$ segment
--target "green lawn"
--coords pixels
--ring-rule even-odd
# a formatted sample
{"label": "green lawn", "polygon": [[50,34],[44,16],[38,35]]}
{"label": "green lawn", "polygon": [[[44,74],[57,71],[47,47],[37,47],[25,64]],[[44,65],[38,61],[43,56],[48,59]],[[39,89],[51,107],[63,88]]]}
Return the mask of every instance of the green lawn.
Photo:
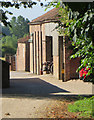
{"label": "green lawn", "polygon": [[74,112],[78,113],[79,111],[79,116],[81,116],[86,117],[84,118],[90,117],[94,118],[94,96],[93,96],[89,98],[85,98],[78,100],[72,104],[69,104],[68,107],[68,111],[70,112]]}

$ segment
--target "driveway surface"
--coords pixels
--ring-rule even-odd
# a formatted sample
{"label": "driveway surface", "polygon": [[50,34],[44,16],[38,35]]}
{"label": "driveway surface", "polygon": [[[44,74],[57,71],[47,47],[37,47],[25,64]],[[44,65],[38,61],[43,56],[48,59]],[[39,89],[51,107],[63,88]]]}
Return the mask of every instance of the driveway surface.
{"label": "driveway surface", "polygon": [[85,95],[92,95],[94,90],[93,88],[94,86],[90,83],[84,83],[83,81],[79,80],[71,80],[67,82],[63,82],[60,80],[58,80],[51,75],[40,75],[42,76],[32,74],[27,72],[11,72],[10,77],[11,78],[10,83],[10,88],[4,89],[2,91],[3,95],[2,93],[2,117],[5,118],[43,118],[47,117],[45,115],[46,107],[47,107],[56,100],[60,98],[64,98],[64,96],[68,96]]}

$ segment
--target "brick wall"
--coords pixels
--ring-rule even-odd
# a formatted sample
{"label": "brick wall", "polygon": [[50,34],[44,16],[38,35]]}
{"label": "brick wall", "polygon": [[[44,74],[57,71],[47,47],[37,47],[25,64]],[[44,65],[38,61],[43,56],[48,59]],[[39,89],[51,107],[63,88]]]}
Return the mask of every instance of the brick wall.
{"label": "brick wall", "polygon": [[[71,41],[69,41],[69,42],[65,44],[65,67],[64,65],[65,69],[65,76],[64,74],[65,81],[72,79],[78,78],[79,76],[77,72],[76,74],[76,71],[78,67],[80,64],[80,58],[71,59],[70,61],[70,55],[72,54],[72,50],[71,50],[68,48],[71,43]],[[67,37],[66,39],[68,39]]]}
{"label": "brick wall", "polygon": [[20,71],[30,71],[30,43],[26,42],[24,43],[18,43],[17,54],[17,70]]}
{"label": "brick wall", "polygon": [[54,78],[55,76],[58,80],[59,78],[59,56],[53,56],[53,72]]}
{"label": "brick wall", "polygon": [[[47,60],[46,47],[49,48],[46,45],[47,41],[46,43],[46,36],[52,36],[53,40],[53,75],[57,78],[59,79],[60,75],[59,77],[59,72],[61,72],[61,68],[59,71],[59,65],[60,67],[59,63],[58,44],[59,43],[58,40],[58,36],[57,31],[54,31],[52,35],[51,32],[50,28],[51,28],[52,30],[51,24],[52,24],[53,27],[55,25],[53,24],[52,23],[47,23],[47,26],[46,24],[38,25],[30,25],[30,34],[33,33],[34,33],[34,35],[33,44],[31,46],[33,45],[34,49],[34,52],[32,52],[32,56],[30,53],[31,58],[30,56],[31,61],[30,62],[32,61],[31,67],[35,68],[33,69],[33,73],[40,74],[40,71],[42,67],[41,64],[45,62]],[[67,49],[69,45],[70,43],[71,45],[70,41],[69,43],[66,43],[64,49],[64,81],[71,80],[69,79],[77,78],[78,76],[78,74],[76,72],[77,68],[80,64],[80,60],[79,58],[70,60],[69,56],[71,55],[71,51]],[[42,47],[41,44],[41,31],[42,33]],[[42,55],[41,52],[41,46],[42,48]],[[66,36],[66,40],[68,39]],[[50,24],[50,26],[49,28],[49,24]]]}
{"label": "brick wall", "polygon": [[[46,50],[45,45],[46,47],[46,43],[43,41],[45,41],[44,26],[45,25],[30,25],[30,34],[33,33],[33,41],[32,45],[30,45],[32,48],[30,48],[31,50],[33,48],[33,50],[31,53],[33,55],[30,55],[30,62],[33,62],[29,64],[33,65],[30,67],[30,71],[32,71],[33,73],[40,74],[40,72],[42,68],[42,63],[46,60],[46,56],[44,55],[46,55],[46,51],[44,50]],[[33,67],[33,71],[32,70]]]}
{"label": "brick wall", "polygon": [[11,56],[11,69],[12,71],[16,71],[16,56],[14,55],[15,56]]}
{"label": "brick wall", "polygon": [[25,56],[26,48],[25,50],[26,46],[25,43],[18,43],[17,54],[17,70],[20,71],[25,71]]}
{"label": "brick wall", "polygon": [[64,73],[64,81],[66,81],[70,79],[70,57],[69,59],[70,54],[70,50],[68,50],[68,45],[70,45],[66,43],[65,45],[65,49],[64,53],[65,51],[65,56],[64,69],[65,70]]}
{"label": "brick wall", "polygon": [[5,55],[5,61],[6,61],[10,63],[10,70],[12,71],[16,71],[16,55]]}
{"label": "brick wall", "polygon": [[79,76],[78,72],[77,74],[76,71],[80,64],[80,58],[74,58],[76,59],[72,59],[70,62],[70,67],[71,65],[70,70],[70,76],[71,74],[70,79],[78,78]]}

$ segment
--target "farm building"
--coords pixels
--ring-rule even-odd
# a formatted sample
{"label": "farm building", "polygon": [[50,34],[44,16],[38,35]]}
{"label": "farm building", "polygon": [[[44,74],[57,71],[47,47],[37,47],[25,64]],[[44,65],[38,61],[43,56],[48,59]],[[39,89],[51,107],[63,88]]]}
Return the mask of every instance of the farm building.
{"label": "farm building", "polygon": [[16,62],[17,65],[17,69],[15,70],[20,71],[30,71],[30,43],[28,41],[30,37],[28,35],[27,37],[21,38],[18,40],[18,44],[16,56],[17,58],[16,57],[17,63]]}
{"label": "farm building", "polygon": [[33,20],[29,23],[30,35],[30,68],[30,72],[38,74],[41,74],[40,71],[43,70],[43,63],[47,61],[53,61],[53,75],[58,79],[63,79],[61,80],[66,81],[70,79],[77,78],[78,78],[78,73],[77,75],[76,70],[80,63],[80,58],[78,58],[70,60],[69,55],[70,57],[71,51],[72,50],[67,49],[70,43],[66,43],[66,39],[67,40],[69,39],[66,37],[61,36],[58,32],[57,29],[55,29],[58,24],[59,20],[58,19],[58,10],[59,9],[55,8],[53,9],[41,16]]}

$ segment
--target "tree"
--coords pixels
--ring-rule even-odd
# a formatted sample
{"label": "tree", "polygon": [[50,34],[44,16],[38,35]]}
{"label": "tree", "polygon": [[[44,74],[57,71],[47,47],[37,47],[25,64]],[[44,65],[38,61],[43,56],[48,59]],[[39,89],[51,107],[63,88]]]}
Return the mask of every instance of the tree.
{"label": "tree", "polygon": [[11,38],[11,36],[7,36],[2,38],[2,55],[4,58],[5,54],[11,54],[12,55],[16,53],[17,45],[17,37],[14,35],[13,34]]}
{"label": "tree", "polygon": [[2,45],[2,57],[6,56],[5,55],[5,54],[14,55],[15,53],[15,52],[14,48],[10,47],[11,46]]}
{"label": "tree", "polygon": [[11,27],[9,27],[11,34],[15,34],[14,35],[18,37],[16,38],[20,38],[24,36],[24,34],[30,33],[29,32],[29,27],[28,23],[30,22],[26,17],[26,21],[24,17],[20,16],[18,16],[17,20],[16,17],[12,17],[12,20],[10,22]]}
{"label": "tree", "polygon": [[[59,29],[61,32],[62,34],[62,30],[63,28],[65,32],[66,30],[68,34],[67,34],[72,42],[72,45],[75,51],[75,53],[70,57],[72,58],[81,57],[81,64],[78,69],[77,71],[80,71],[83,67],[90,68],[91,68],[88,72],[86,79],[86,81],[92,81],[94,84],[94,2],[88,3],[64,3],[60,4],[60,3],[61,2],[57,3],[56,7],[59,7],[61,11],[60,15],[61,17],[60,21],[62,22],[61,23],[59,27]],[[67,14],[65,14],[65,21],[63,21],[61,20],[64,20],[64,10],[65,10]],[[59,6],[64,6],[62,7]],[[66,31],[65,34],[66,36]]]}
{"label": "tree", "polygon": [[[37,4],[37,2],[32,2],[34,1],[30,0],[26,2],[24,2],[20,0],[18,3],[18,1],[8,2],[4,2],[0,1],[0,4],[2,8],[5,7],[5,8],[12,7],[16,7],[14,8],[18,9],[22,6],[25,8],[30,7],[28,8],[32,8],[32,6]],[[11,23],[7,21],[8,19],[7,15],[5,14],[7,13],[11,15],[14,14],[10,12],[6,10],[7,11],[5,11],[1,9],[0,10],[0,20],[6,27],[7,25],[12,26],[9,24]],[[43,3],[40,2],[40,5],[43,6]],[[41,0],[37,0],[39,1]]]}
{"label": "tree", "polygon": [[11,34],[8,26],[6,27],[7,26],[2,26],[1,25],[2,29],[3,36],[11,36]]}
{"label": "tree", "polygon": [[5,54],[11,54],[12,55],[16,53],[17,45],[17,39],[18,39],[24,36],[25,34],[25,37],[28,33],[29,35],[29,28],[28,23],[29,21],[26,17],[26,19],[21,16],[18,16],[17,20],[16,17],[12,17],[12,20],[10,22],[11,27],[10,28],[8,24],[6,28],[6,26],[2,26],[2,31],[1,32],[3,33],[2,38],[2,48],[1,46],[2,50],[1,48],[2,52],[2,55],[4,58]]}

